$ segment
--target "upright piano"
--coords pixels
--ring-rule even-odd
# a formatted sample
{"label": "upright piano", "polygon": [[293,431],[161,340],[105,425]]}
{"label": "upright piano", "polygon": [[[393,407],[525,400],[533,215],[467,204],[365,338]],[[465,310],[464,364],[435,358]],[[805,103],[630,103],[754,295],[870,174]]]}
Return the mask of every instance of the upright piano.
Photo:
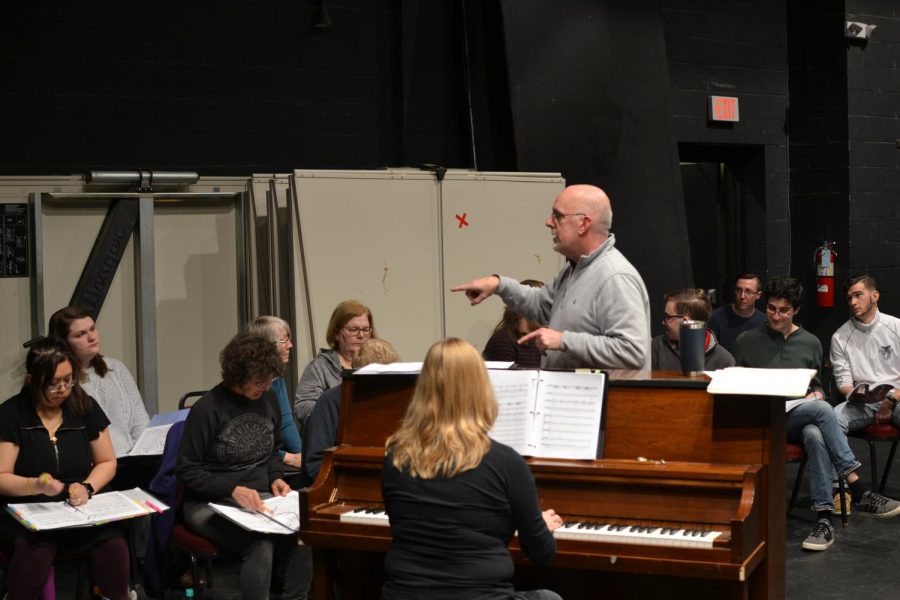
{"label": "upright piano", "polygon": [[[594,598],[690,597],[695,598],[783,599],[785,570],[784,453],[784,399],[756,396],[708,394],[706,378],[684,378],[675,373],[612,371],[605,410],[602,459],[582,461],[531,458],[527,461],[535,477],[542,508],[554,508],[568,525],[557,531],[557,557],[549,568],[530,566],[514,538],[509,548],[517,564],[516,589],[549,587],[567,599]],[[382,562],[391,538],[382,503],[380,481],[385,439],[397,428],[414,389],[415,375],[350,375],[343,382],[338,445],[326,454],[317,481],[301,494],[301,538],[315,549],[315,598],[332,599],[337,585],[344,600],[378,598],[383,577]]]}

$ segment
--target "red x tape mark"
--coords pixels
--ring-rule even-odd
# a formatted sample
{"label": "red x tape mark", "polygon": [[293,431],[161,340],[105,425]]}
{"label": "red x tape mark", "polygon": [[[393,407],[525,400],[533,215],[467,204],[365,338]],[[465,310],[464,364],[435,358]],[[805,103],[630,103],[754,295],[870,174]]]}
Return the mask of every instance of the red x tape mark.
{"label": "red x tape mark", "polygon": [[454,215],[459,222],[459,223],[458,227],[461,228],[465,226],[469,226],[469,225],[466,219],[467,213],[464,212],[461,216],[458,214]]}

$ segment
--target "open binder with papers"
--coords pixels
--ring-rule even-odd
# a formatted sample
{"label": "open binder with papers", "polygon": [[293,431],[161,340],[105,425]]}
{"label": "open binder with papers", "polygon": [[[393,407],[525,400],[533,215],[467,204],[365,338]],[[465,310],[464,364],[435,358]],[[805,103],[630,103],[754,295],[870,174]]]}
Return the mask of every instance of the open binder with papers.
{"label": "open binder with papers", "polygon": [[272,534],[285,534],[296,533],[299,529],[300,522],[299,511],[299,496],[297,491],[293,490],[285,496],[269,498],[263,501],[266,507],[266,512],[249,512],[237,506],[214,503],[208,503],[212,509],[247,530]]}
{"label": "open binder with papers", "polygon": [[7,510],[17,520],[28,529],[39,531],[78,527],[96,526],[115,521],[139,517],[168,510],[168,506],[152,495],[139,488],[125,491],[115,491],[95,494],[85,505],[76,507],[71,505],[66,501],[7,504]]}
{"label": "open binder with papers", "polygon": [[608,379],[606,373],[596,372],[584,373],[532,370],[489,370],[489,375],[499,408],[498,417],[489,435],[495,440],[510,446],[524,456],[537,456],[547,458],[594,459],[599,455],[600,433]]}

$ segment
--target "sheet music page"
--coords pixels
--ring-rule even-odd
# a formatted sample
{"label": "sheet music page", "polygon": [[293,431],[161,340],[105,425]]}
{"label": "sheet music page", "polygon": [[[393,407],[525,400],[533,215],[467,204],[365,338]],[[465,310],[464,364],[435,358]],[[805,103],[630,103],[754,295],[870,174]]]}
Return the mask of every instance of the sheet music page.
{"label": "sheet music page", "polygon": [[273,534],[288,534],[298,531],[300,523],[299,508],[299,496],[296,490],[292,491],[284,497],[274,497],[264,500],[264,504],[268,507],[272,514],[267,516],[262,513],[250,513],[238,507],[214,503],[209,503],[210,508],[248,530]]}
{"label": "sheet music page", "polygon": [[537,437],[533,442],[538,447],[534,455],[551,458],[592,459],[596,457],[603,407],[604,392],[607,380],[605,373],[578,373],[541,371],[537,394],[538,420],[534,432]]}
{"label": "sheet music page", "polygon": [[536,396],[538,371],[533,370],[519,371],[504,371],[492,370],[488,372],[499,408],[498,416],[492,429],[489,434],[492,439],[511,447],[522,455],[534,455],[534,449],[527,446],[530,431],[535,419],[534,410],[534,400]]}
{"label": "sheet music page", "polygon": [[133,447],[125,456],[152,455],[161,455],[164,450],[166,437],[173,424],[168,424],[152,427],[147,427],[143,432]]}
{"label": "sheet music page", "polygon": [[85,511],[91,514],[97,522],[106,522],[150,514],[151,510],[140,505],[121,492],[114,491],[105,493],[95,494],[84,506]]}
{"label": "sheet music page", "polygon": [[8,510],[28,528],[39,531],[72,527],[89,526],[149,514],[150,509],[142,507],[120,492],[98,493],[83,506],[76,508],[63,501],[39,503],[8,504]]}
{"label": "sheet music page", "polygon": [[134,502],[156,512],[163,512],[171,508],[152,494],[138,487],[136,487],[130,490],[123,490],[119,492]]}
{"label": "sheet music page", "polygon": [[417,374],[421,372],[422,362],[401,362],[388,365],[373,363],[359,369],[353,373],[358,374]]}
{"label": "sheet music page", "polygon": [[712,380],[707,389],[707,393],[720,394],[759,395],[780,396],[791,398],[798,398],[806,395],[811,380],[817,372],[812,369],[781,369],[730,367],[715,371],[711,374]]}
{"label": "sheet music page", "polygon": [[55,502],[9,504],[6,509],[24,525],[30,529],[38,531],[92,525],[93,521],[90,515],[76,510],[65,502],[59,501]]}

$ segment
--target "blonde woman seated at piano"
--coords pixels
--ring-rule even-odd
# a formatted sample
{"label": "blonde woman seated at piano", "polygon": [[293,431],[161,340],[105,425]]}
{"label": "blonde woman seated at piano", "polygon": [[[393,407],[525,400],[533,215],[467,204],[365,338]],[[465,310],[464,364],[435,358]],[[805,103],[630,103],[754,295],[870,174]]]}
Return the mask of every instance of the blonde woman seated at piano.
{"label": "blonde woman seated at piano", "polygon": [[506,547],[516,531],[524,553],[538,565],[546,565],[555,557],[556,545],[552,532],[563,523],[554,510],[540,510],[534,479],[523,458],[516,451],[487,437],[499,410],[483,362],[476,349],[461,339],[451,338],[434,344],[427,353],[412,399],[400,428],[387,440],[382,476],[382,492],[392,531],[393,540],[385,560],[386,579],[382,591],[382,600],[415,598],[419,600],[477,598],[528,600],[561,600],[558,594],[548,590],[516,592],[511,584],[515,566]]}

